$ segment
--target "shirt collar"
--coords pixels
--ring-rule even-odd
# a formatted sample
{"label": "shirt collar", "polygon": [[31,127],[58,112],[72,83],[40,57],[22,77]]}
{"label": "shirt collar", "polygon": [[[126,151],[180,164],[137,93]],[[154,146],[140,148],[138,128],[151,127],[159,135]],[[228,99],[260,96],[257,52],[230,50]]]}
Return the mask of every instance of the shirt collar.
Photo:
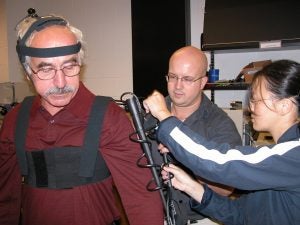
{"label": "shirt collar", "polygon": [[[79,87],[79,88],[76,94],[69,104],[62,109],[58,114],[59,114],[63,111],[67,111],[72,114],[76,117],[84,117],[88,116],[89,112],[88,108],[89,109],[94,99],[95,95],[88,90],[84,85],[81,81]],[[33,110],[34,112],[38,110],[39,110],[44,114],[46,113],[44,108],[41,104],[41,97],[39,96],[38,95],[33,104]]]}
{"label": "shirt collar", "polygon": [[279,138],[277,143],[288,142],[286,141],[298,140],[300,137],[300,133],[299,128],[300,130],[300,124],[298,123],[292,126]]}
{"label": "shirt collar", "polygon": [[95,95],[88,90],[81,81],[79,87],[79,88],[76,94],[72,100],[71,100],[70,104],[65,107],[65,109],[69,111],[75,115],[77,117],[82,117],[82,115],[87,115],[89,114],[89,110],[87,113],[87,111],[90,107],[94,99]]}
{"label": "shirt collar", "polygon": [[[202,93],[201,97],[201,101],[200,105],[197,110],[190,115],[186,120],[190,120],[192,118],[196,119],[199,118],[204,118],[208,117],[210,113],[209,110],[210,108],[211,110],[211,106],[208,106],[212,104],[213,104],[206,95]],[[166,100],[167,107],[170,111],[171,109],[171,100],[170,96],[168,96],[164,99]]]}

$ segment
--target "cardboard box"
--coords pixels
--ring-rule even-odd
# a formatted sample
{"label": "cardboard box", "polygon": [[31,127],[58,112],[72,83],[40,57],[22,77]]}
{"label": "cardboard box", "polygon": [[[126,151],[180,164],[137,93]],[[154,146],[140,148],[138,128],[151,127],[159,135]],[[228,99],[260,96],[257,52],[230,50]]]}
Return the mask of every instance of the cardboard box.
{"label": "cardboard box", "polygon": [[252,81],[253,76],[256,72],[260,70],[265,66],[271,63],[273,61],[269,60],[262,60],[264,61],[260,61],[252,62],[243,68],[240,74],[243,74],[244,79],[246,83],[251,83]]}

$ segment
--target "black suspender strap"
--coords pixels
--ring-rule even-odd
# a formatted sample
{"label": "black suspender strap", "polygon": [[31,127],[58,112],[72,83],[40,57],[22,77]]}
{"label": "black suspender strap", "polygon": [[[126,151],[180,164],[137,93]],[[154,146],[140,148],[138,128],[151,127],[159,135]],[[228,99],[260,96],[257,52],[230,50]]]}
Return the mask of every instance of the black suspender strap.
{"label": "black suspender strap", "polygon": [[[94,175],[95,167],[97,156],[99,157],[101,162],[105,163],[101,153],[98,155],[99,147],[99,139],[102,128],[103,120],[106,110],[107,106],[112,99],[111,97],[101,96],[96,96],[93,105],[91,109],[89,121],[85,136],[83,148],[83,152],[81,157],[79,173],[79,176],[84,177],[91,177]],[[109,171],[106,165],[105,167],[107,171],[109,175]]]}
{"label": "black suspender strap", "polygon": [[17,120],[16,122],[15,139],[16,152],[18,160],[19,160],[19,164],[22,176],[23,175],[28,175],[28,169],[25,151],[24,146],[25,148],[25,145],[27,130],[29,123],[30,111],[32,103],[35,97],[36,96],[30,96],[25,98],[21,104],[20,111],[19,109]]}
{"label": "black suspender strap", "polygon": [[[31,106],[34,98],[34,96],[30,97],[26,97],[21,104],[16,123],[15,140],[16,152],[22,174],[31,185],[37,187],[60,188],[67,188],[100,181],[111,175],[99,149],[99,142],[103,121],[107,107],[112,98],[103,96],[96,96],[91,109],[84,139],[83,146],[73,147],[56,147],[37,151],[27,152],[25,146],[27,130],[29,126]],[[66,168],[66,162],[71,169],[69,172]],[[75,156],[79,153],[79,157]],[[53,172],[53,165],[55,169]]]}

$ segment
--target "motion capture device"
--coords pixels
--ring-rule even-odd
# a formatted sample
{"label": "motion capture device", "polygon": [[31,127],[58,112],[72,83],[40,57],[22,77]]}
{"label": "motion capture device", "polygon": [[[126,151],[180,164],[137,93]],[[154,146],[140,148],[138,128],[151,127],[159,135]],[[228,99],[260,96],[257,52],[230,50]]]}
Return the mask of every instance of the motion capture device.
{"label": "motion capture device", "polygon": [[28,11],[28,15],[21,21],[24,21],[29,18],[33,18],[36,19],[28,29],[22,38],[19,38],[17,41],[16,50],[18,54],[19,59],[22,64],[25,62],[25,56],[44,58],[54,57],[75,54],[79,52],[81,48],[81,44],[79,41],[77,44],[65,46],[50,48],[39,48],[27,47],[25,44],[27,40],[32,34],[34,31],[38,32],[50,26],[54,25],[67,26],[68,22],[64,19],[60,17],[52,16],[51,15],[47,16],[41,17],[37,15],[35,9],[29,7]]}
{"label": "motion capture device", "polygon": [[[131,134],[129,138],[133,141],[141,144],[144,153],[139,159],[137,163],[138,166],[144,168],[150,168],[153,178],[147,185],[147,191],[159,191],[162,201],[165,213],[165,220],[167,223],[167,225],[176,225],[176,212],[172,198],[170,195],[171,182],[168,182],[168,185],[165,185],[160,178],[159,174],[161,166],[154,163],[151,152],[151,143],[149,139],[156,139],[155,132],[158,127],[158,120],[150,114],[146,114],[144,110],[141,107],[138,97],[132,93],[126,91],[121,97],[121,102],[125,102],[125,110],[129,111],[131,115],[135,129],[135,132]],[[145,156],[147,160],[147,165],[140,162]],[[168,162],[166,155],[164,155],[164,164],[167,164]]]}

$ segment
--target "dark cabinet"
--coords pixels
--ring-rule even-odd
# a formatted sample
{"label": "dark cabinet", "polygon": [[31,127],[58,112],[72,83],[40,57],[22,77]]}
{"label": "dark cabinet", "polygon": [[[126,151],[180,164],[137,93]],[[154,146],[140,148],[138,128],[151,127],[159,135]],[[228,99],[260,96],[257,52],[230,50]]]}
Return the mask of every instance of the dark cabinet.
{"label": "dark cabinet", "polygon": [[146,97],[156,88],[166,96],[167,92],[165,76],[168,70],[168,60],[172,53],[177,49],[190,44],[190,16],[189,0],[183,0],[176,1],[172,0],[157,0],[151,1],[131,0],[132,14],[132,34],[133,80],[133,90],[136,95],[141,98]]}

